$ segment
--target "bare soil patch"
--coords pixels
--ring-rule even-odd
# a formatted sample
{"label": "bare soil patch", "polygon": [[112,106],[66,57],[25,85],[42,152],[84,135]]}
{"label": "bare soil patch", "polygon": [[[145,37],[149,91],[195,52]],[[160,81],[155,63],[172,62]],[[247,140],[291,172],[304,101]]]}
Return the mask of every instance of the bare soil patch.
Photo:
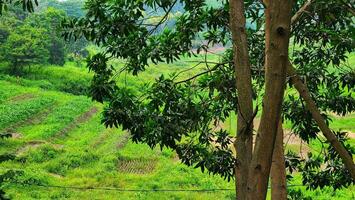
{"label": "bare soil patch", "polygon": [[63,176],[58,174],[52,173],[48,173],[48,175],[49,175],[56,178],[60,179],[65,178]]}
{"label": "bare soil patch", "polygon": [[37,148],[43,144],[47,143],[44,141],[38,140],[34,140],[32,141],[27,142],[24,146],[23,146],[16,151],[16,155],[21,155],[28,151],[28,150]]}
{"label": "bare soil patch", "polygon": [[18,139],[22,137],[22,134],[20,133],[11,133],[11,138]]}
{"label": "bare soil patch", "polygon": [[119,140],[116,145],[117,150],[118,149],[120,149],[124,148],[124,147],[128,142],[130,138],[130,134],[126,132],[119,138]]}
{"label": "bare soil patch", "polygon": [[132,159],[128,158],[119,158],[117,165],[117,167],[118,171],[126,173],[140,174],[144,174],[151,173],[155,168],[157,164],[157,160],[156,159],[136,158]]}
{"label": "bare soil patch", "polygon": [[37,97],[31,93],[23,93],[25,94],[18,95],[10,98],[9,101],[14,102],[19,102],[34,98]]}
{"label": "bare soil patch", "polygon": [[347,130],[348,136],[349,138],[354,139],[355,139],[355,133],[348,131]]}

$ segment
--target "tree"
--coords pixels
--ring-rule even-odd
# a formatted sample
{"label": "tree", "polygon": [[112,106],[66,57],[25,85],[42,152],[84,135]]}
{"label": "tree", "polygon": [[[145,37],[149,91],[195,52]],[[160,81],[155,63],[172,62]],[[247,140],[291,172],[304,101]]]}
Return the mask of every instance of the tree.
{"label": "tree", "polygon": [[[340,114],[344,114],[354,111],[354,99],[350,94],[354,87],[354,78],[345,67],[335,73],[330,72],[330,67],[340,68],[348,53],[353,50],[351,20],[352,14],[349,10],[349,5],[337,0],[316,2],[300,0],[294,2],[288,1],[221,1],[221,7],[210,7],[204,0],[194,1],[184,0],[176,1],[119,1],[91,0],[86,4],[87,14],[84,18],[69,20],[63,23],[66,38],[79,38],[83,36],[88,40],[102,47],[103,51],[89,59],[88,66],[95,74],[92,82],[91,97],[100,102],[108,102],[102,123],[110,127],[122,125],[122,129],[130,131],[133,141],[145,143],[152,147],[158,146],[174,149],[183,163],[194,166],[229,179],[236,176],[237,199],[265,199],[273,153],[280,144],[275,144],[280,121],[284,118],[292,122],[294,132],[307,142],[318,138],[322,141],[318,134],[321,129],[329,142],[324,159],[316,160],[310,155],[308,160],[293,159],[298,166],[286,165],[289,169],[302,168],[304,184],[312,188],[323,187],[337,180],[339,184],[332,186],[336,189],[351,184],[355,176],[355,167],[351,155],[354,150],[347,145],[343,135],[330,131],[328,126],[329,120],[324,113],[331,111]],[[169,63],[179,60],[183,56],[194,56],[193,41],[196,37],[201,35],[208,45],[202,43],[196,52],[207,52],[210,47],[216,44],[221,44],[228,48],[231,40],[233,49],[228,49],[223,57],[218,62],[205,59],[196,64],[206,64],[207,70],[184,80],[179,79],[181,72],[167,78],[162,76],[141,95],[124,88],[117,88],[114,77],[127,70],[136,76],[152,63],[164,62]],[[238,112],[237,136],[235,142],[236,158],[229,147],[233,140],[225,130],[212,128],[227,119],[232,111]],[[261,120],[257,133],[255,147],[252,143],[253,121],[260,106],[258,102],[259,96],[264,91]],[[173,28],[164,28],[168,22],[167,17],[174,7],[182,4],[184,8]],[[150,16],[145,16],[146,10],[158,12],[162,10],[166,12],[158,23],[152,24],[146,23]],[[118,71],[107,63],[112,58],[127,59],[125,66]],[[296,94],[289,94],[284,98],[286,83],[300,92],[302,99]],[[290,36],[293,40],[293,54],[288,53]],[[324,172],[319,166],[322,161],[326,167]],[[335,171],[340,174],[333,175],[328,171]],[[320,175],[311,172],[318,169]],[[296,66],[295,70],[290,63]]]}
{"label": "tree", "polygon": [[46,47],[48,43],[47,39],[45,36],[45,29],[36,29],[26,25],[20,27],[15,31],[10,34],[6,42],[3,47],[2,51],[2,59],[10,62],[11,66],[11,71],[15,74],[19,74],[23,72],[23,67],[29,67],[32,65],[44,63],[48,62],[49,53]]}
{"label": "tree", "polygon": [[[12,32],[6,30],[12,30],[24,24],[26,24],[32,27],[37,28],[45,29],[46,30],[45,34],[49,39],[46,47],[49,52],[49,56],[48,63],[58,65],[63,65],[65,61],[66,54],[71,53],[78,53],[82,51],[87,45],[87,41],[83,39],[75,42],[65,42],[61,36],[61,28],[60,24],[63,19],[67,17],[66,12],[69,12],[68,9],[70,10],[69,6],[80,7],[84,3],[79,1],[68,3],[58,3],[50,1],[51,2],[45,2],[38,8],[36,13],[30,15],[22,9],[17,7],[17,2],[15,5],[9,4],[7,5],[10,12],[4,13],[3,18],[1,21],[1,29],[3,34],[5,34],[1,40],[6,39],[5,36],[7,37],[6,33],[10,34]],[[76,11],[81,14],[77,16],[83,16],[83,11]],[[54,5],[56,8],[49,6]],[[64,10],[60,10],[63,8]]]}
{"label": "tree", "polygon": [[60,29],[60,22],[64,19],[65,15],[64,11],[55,9],[55,8],[50,7],[40,13],[36,13],[26,18],[26,21],[24,22],[32,27],[41,28],[45,30],[45,35],[49,38],[47,48],[49,52],[49,57],[48,62],[51,64],[60,65],[64,65],[65,61],[65,41],[61,38]]}
{"label": "tree", "polygon": [[38,9],[41,13],[42,11],[48,9],[49,7],[54,8],[58,10],[62,10],[70,17],[82,17],[86,14],[85,13],[83,9],[85,1],[79,0],[64,1],[50,0],[44,0],[46,1],[41,1],[41,3],[38,8]]}
{"label": "tree", "polygon": [[[54,59],[58,61],[51,62],[52,59],[50,59],[50,63],[62,65],[64,58],[61,54],[72,54],[68,56],[82,56],[81,54],[86,51],[85,49],[89,42],[83,38],[75,41],[73,40],[65,42],[61,36],[61,30],[60,23],[64,17],[83,17],[86,13],[83,11],[84,1],[80,0],[63,1],[51,0],[47,0],[45,1],[41,1],[41,5],[39,7],[37,17],[42,16],[41,19],[46,19],[39,23],[43,25],[43,26],[50,31],[49,35],[55,35],[55,40],[50,44],[52,44],[50,52],[53,51],[61,56],[56,57],[62,59]],[[47,26],[50,25],[50,27]]]}

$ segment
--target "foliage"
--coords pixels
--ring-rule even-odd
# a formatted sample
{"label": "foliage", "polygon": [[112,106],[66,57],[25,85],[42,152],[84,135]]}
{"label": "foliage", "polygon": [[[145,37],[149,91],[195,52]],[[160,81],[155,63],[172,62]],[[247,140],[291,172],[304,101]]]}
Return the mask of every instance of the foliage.
{"label": "foliage", "polygon": [[18,0],[14,1],[8,0],[1,0],[0,3],[0,16],[2,15],[4,10],[6,11],[8,8],[8,7],[12,5],[12,4],[16,6],[22,6],[22,8],[24,11],[33,12],[35,8],[35,6],[38,6],[38,1],[36,0]]}
{"label": "foliage", "polygon": [[2,60],[7,60],[11,63],[12,73],[16,74],[20,74],[23,70],[24,67],[29,67],[36,64],[46,63],[50,54],[46,48],[47,42],[47,38],[43,36],[46,30],[38,28],[37,29],[26,25],[19,28],[9,36],[6,42],[1,50],[2,54]]}
{"label": "foliage", "polygon": [[[293,174],[298,171],[302,173],[302,182],[308,189],[312,189],[314,190],[318,188],[322,189],[327,186],[331,186],[335,191],[344,187],[348,187],[354,183],[349,173],[341,163],[341,160],[333,148],[328,142],[324,142],[320,140],[322,147],[319,152],[313,152],[309,152],[306,159],[301,158],[294,153],[289,151],[285,157],[286,163],[286,167],[288,170],[289,174]],[[343,144],[349,152],[350,155],[354,155],[355,151],[354,147],[347,143],[346,132],[337,132],[335,133],[338,138]],[[293,177],[290,175],[288,175],[290,181]],[[314,154],[318,153],[318,155]]]}
{"label": "foliage", "polygon": [[24,120],[39,112],[43,109],[43,107],[47,106],[53,103],[53,99],[43,98],[37,98],[33,101],[15,102],[13,103],[3,104],[0,106],[1,110],[0,115],[1,116],[0,121],[0,129],[3,129],[11,124]]}
{"label": "foliage", "polygon": [[50,7],[40,13],[31,15],[26,19],[26,23],[33,27],[37,27],[45,29],[47,31],[43,34],[48,37],[48,41],[47,48],[49,52],[49,56],[48,63],[58,65],[63,65],[65,61],[65,56],[64,41],[60,37],[60,24],[61,20],[65,18],[65,12],[61,10],[58,10]]}
{"label": "foliage", "polygon": [[[5,52],[7,51],[6,46],[6,42],[13,42],[7,40],[9,39],[18,38],[19,30],[33,28],[41,31],[41,47],[38,46],[35,38],[31,38],[27,35],[23,35],[29,38],[28,45],[31,40],[34,44],[35,49],[39,49],[43,55],[43,59],[40,63],[47,63],[57,65],[64,65],[66,56],[68,54],[72,54],[80,56],[85,55],[85,49],[87,44],[86,40],[81,40],[74,42],[65,42],[61,36],[61,30],[60,23],[66,16],[66,10],[60,10],[47,6],[40,7],[39,11],[30,15],[15,6],[10,6],[11,12],[5,13],[0,22],[0,43],[3,44],[0,51]],[[6,57],[2,57],[1,60],[10,62],[13,68],[12,72],[18,74],[22,71],[20,67],[13,66],[15,63],[11,61]],[[38,64],[39,62],[34,58],[27,58],[28,62],[33,60],[33,64]],[[28,64],[22,60],[19,60],[18,63],[25,66]],[[48,52],[42,52],[43,46]],[[13,33],[15,35],[10,37]],[[29,52],[34,51],[30,49]],[[25,43],[22,40],[21,43]]]}
{"label": "foliage", "polygon": [[[77,95],[86,95],[89,89],[90,81],[92,74],[89,74],[76,67],[76,64],[67,62],[63,67],[47,65],[36,66],[32,68],[32,71],[22,75],[21,77],[15,77],[8,75],[0,75],[0,80],[5,80],[14,84],[32,87],[36,86],[45,90],[55,90],[69,93]],[[78,76],[68,76],[67,77],[68,73],[74,73]],[[2,68],[3,73],[6,73],[7,69],[6,67]]]}
{"label": "foliage", "polygon": [[302,192],[302,191],[298,189],[299,190],[295,190],[291,189],[292,190],[288,190],[288,194],[287,199],[290,200],[312,200],[312,198],[308,196],[305,196]]}
{"label": "foliage", "polygon": [[[64,136],[52,135],[48,137],[46,132],[57,126],[56,132],[63,129],[71,122],[87,111],[87,109],[80,109],[88,104],[98,106],[100,112],[102,108],[85,97],[78,97],[64,93],[49,91],[44,91],[39,88],[35,90],[29,87],[12,84],[1,81],[1,91],[10,89],[24,93],[29,91],[33,94],[55,99],[59,103],[54,104],[51,113],[47,114],[41,121],[36,121],[38,114],[31,117],[31,123],[22,123],[14,131],[22,134],[21,138],[13,138],[2,142],[0,150],[15,151],[31,144],[39,144],[21,153],[19,158],[2,164],[0,170],[4,168],[13,169],[21,165],[26,177],[32,177],[40,180],[45,179],[38,184],[45,185],[76,186],[83,187],[114,187],[138,189],[143,188],[150,190],[171,188],[176,189],[230,188],[233,186],[218,177],[207,176],[195,169],[188,168],[176,162],[174,153],[165,149],[162,153],[159,149],[151,150],[147,145],[139,145],[129,142],[127,133],[120,130],[111,129],[107,130],[100,123],[101,116],[99,112],[85,121],[79,123]],[[42,199],[54,198],[87,199],[100,193],[100,190],[74,191],[67,189],[54,188],[49,190],[45,187],[37,187],[32,184],[28,185],[16,184],[17,181],[5,182],[4,189],[10,198],[17,199],[35,198]],[[118,162],[127,162],[136,161],[137,166],[148,163],[146,160],[150,161],[155,160],[153,171],[142,171],[138,174],[134,172],[134,166],[130,167],[123,171],[118,169]],[[202,198],[211,199],[211,193],[171,192],[166,193],[166,198]],[[122,193],[121,197],[129,199],[138,197],[147,199],[158,198],[161,194],[154,192],[143,193]],[[223,199],[235,193],[230,191],[213,193],[218,199]],[[117,191],[101,194],[102,198],[114,199],[117,195]],[[16,141],[21,143],[17,145],[11,145]],[[61,120],[63,116],[71,120]],[[76,110],[69,114],[68,110]],[[143,152],[137,156],[137,151]],[[63,71],[64,68],[57,67]]]}
{"label": "foliage", "polygon": [[[323,157],[315,157],[310,153],[302,168],[303,182],[309,188],[315,189],[319,187],[321,189],[327,186],[331,186],[335,190],[340,189],[343,187],[349,187],[350,185],[355,183],[351,176],[344,167],[345,166],[340,165],[341,161],[338,155],[336,154],[334,149],[329,145]],[[346,140],[346,134],[343,132],[338,132],[336,134],[340,141],[344,143]],[[355,155],[355,149],[348,144],[344,144],[350,155]]]}
{"label": "foliage", "polygon": [[[7,105],[18,96],[29,93],[38,98],[54,99],[54,103],[40,109],[45,112],[30,115],[25,121],[19,120],[22,116],[15,114],[19,118],[14,129],[13,123],[3,128],[12,128],[14,133],[20,133],[22,137],[0,140],[0,154],[6,153],[28,148],[15,159],[1,164],[0,174],[4,174],[3,168],[14,169],[21,168],[28,176],[30,171],[32,177],[41,180],[46,179],[39,184],[46,185],[73,186],[94,188],[95,187],[111,187],[154,190],[161,189],[208,189],[219,188],[234,189],[233,183],[225,181],[221,178],[203,173],[198,169],[180,164],[175,153],[165,148],[161,152],[159,148],[150,149],[146,144],[136,144],[130,141],[128,134],[120,129],[107,129],[100,124],[102,107],[84,96],[76,97],[67,93],[60,92],[60,86],[45,90],[40,87],[44,82],[52,82],[55,86],[57,81],[78,80],[84,79],[87,83],[92,76],[84,69],[66,65],[65,67],[51,66],[45,66],[26,76],[27,82],[22,78],[19,84],[14,76],[12,82],[0,80],[0,105]],[[54,198],[65,199],[89,199],[98,195],[105,199],[116,199],[118,192],[112,191],[102,194],[102,190],[75,190],[55,188],[38,187],[31,185],[24,185],[7,182],[2,186],[8,197],[15,199],[49,199]],[[156,192],[134,192],[119,193],[121,198],[128,199],[142,198],[147,199],[200,199],[231,199],[236,194],[232,191],[200,192],[168,192],[163,194]],[[127,74],[127,86],[139,94],[142,90],[141,83],[152,81],[162,73],[167,76],[175,71],[192,68],[193,64],[187,57],[183,60],[172,65],[160,64],[155,67],[151,67],[141,74],[139,81],[133,76]],[[313,191],[306,191],[306,187],[298,186],[305,196],[314,196],[320,199],[351,199],[354,186],[333,191],[331,188],[327,187]],[[87,105],[100,108],[97,113],[83,122],[78,124],[65,135],[59,137],[55,134],[47,135],[48,130],[55,129],[54,133],[57,133],[88,110]],[[291,184],[302,185],[302,175],[294,170]],[[315,157],[321,148],[320,144],[312,142],[309,147]],[[61,167],[61,163],[71,164],[85,163],[68,171]],[[135,172],[135,168],[148,163],[155,166],[153,170],[141,172],[148,167],[141,167],[139,173]],[[200,69],[196,69],[182,74],[179,80],[184,80],[195,73],[199,73]],[[351,120],[351,116],[335,117],[334,121],[340,125],[347,120]],[[18,105],[37,101],[36,97],[16,103]],[[119,86],[124,87],[125,76],[121,76],[118,80]],[[51,173],[48,171],[59,172],[65,176]],[[99,155],[99,160],[93,159],[93,155]],[[132,166],[121,170],[120,166]],[[15,115],[7,110],[8,115]],[[116,67],[120,62],[112,64]],[[67,110],[77,110],[72,113]],[[125,164],[132,161],[132,165]],[[75,78],[70,74],[76,74]]]}
{"label": "foliage", "polygon": [[65,12],[67,16],[72,17],[81,17],[85,15],[85,11],[83,10],[84,2],[85,1],[79,0],[62,1],[52,0],[44,0],[43,2],[42,0],[39,6],[39,10],[42,11],[47,9],[50,7],[54,8],[57,10],[61,10]]}

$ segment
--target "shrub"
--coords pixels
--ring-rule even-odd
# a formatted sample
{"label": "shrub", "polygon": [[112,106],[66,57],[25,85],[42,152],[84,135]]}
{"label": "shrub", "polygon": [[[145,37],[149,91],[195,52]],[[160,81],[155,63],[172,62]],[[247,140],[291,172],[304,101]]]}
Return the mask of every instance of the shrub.
{"label": "shrub", "polygon": [[46,144],[35,150],[31,150],[28,154],[28,156],[27,161],[31,162],[35,162],[39,163],[51,160],[58,156],[59,154],[63,152],[63,150],[56,148],[51,145],[47,144]]}

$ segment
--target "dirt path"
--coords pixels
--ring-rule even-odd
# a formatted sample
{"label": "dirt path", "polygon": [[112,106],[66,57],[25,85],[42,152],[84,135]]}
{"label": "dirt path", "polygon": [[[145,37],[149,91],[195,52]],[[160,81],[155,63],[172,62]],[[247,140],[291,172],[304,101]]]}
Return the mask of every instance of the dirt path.
{"label": "dirt path", "polygon": [[30,141],[26,143],[26,144],[22,146],[16,151],[16,155],[19,156],[23,154],[28,151],[28,150],[37,148],[46,143],[45,141],[37,140],[33,141]]}
{"label": "dirt path", "polygon": [[81,115],[77,118],[71,123],[56,134],[55,133],[55,137],[62,137],[67,135],[67,133],[68,133],[77,127],[81,124],[89,120],[92,116],[98,112],[98,108],[94,106],[95,107],[93,107]]}
{"label": "dirt path", "polygon": [[126,132],[119,138],[119,140],[116,145],[117,150],[118,149],[120,149],[124,148],[124,147],[128,142],[130,138],[130,134]]}
{"label": "dirt path", "polygon": [[35,98],[36,96],[31,93],[25,93],[23,94],[22,94],[9,98],[9,101],[12,102],[19,102]]}

